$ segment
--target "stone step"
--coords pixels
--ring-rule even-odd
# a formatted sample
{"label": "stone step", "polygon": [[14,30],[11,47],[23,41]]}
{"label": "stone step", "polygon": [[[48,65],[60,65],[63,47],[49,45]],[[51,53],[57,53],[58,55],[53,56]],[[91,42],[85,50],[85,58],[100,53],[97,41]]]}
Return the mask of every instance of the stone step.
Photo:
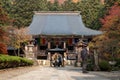
{"label": "stone step", "polygon": [[44,65],[49,66],[50,64],[50,60],[39,60],[41,59],[37,60],[38,64],[39,65],[41,65],[46,66]]}

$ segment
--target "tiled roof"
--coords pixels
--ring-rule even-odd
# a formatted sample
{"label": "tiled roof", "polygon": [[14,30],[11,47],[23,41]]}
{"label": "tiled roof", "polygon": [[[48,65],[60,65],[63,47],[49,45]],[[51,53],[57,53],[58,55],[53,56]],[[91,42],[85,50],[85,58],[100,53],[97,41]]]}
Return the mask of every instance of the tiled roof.
{"label": "tiled roof", "polygon": [[33,18],[33,20],[30,26],[29,27],[30,34],[37,35],[50,35],[57,36],[55,35],[59,36],[70,35],[76,36],[85,35],[83,36],[98,35],[103,33],[100,31],[93,30],[85,27],[85,25],[83,24],[81,16],[79,12],[37,12],[39,13],[35,12],[35,14]]}

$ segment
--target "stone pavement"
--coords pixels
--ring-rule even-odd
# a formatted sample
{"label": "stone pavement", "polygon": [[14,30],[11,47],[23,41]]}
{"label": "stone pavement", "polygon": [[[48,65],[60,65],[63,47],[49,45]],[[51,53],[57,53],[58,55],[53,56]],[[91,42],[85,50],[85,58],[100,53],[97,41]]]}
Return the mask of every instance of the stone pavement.
{"label": "stone pavement", "polygon": [[29,72],[37,69],[41,67],[38,66],[32,66],[28,67],[22,67],[14,68],[4,69],[0,70],[0,80],[7,80],[13,78],[11,77],[15,77]]}
{"label": "stone pavement", "polygon": [[[6,79],[1,76],[0,76],[0,80],[120,80],[120,76],[118,72],[117,75],[118,75],[115,79],[111,79],[111,77],[109,77],[103,76],[106,75],[108,75],[106,74],[111,72],[104,72],[106,73],[102,72],[96,72],[92,71],[88,73],[84,74],[86,73],[82,73],[81,68],[77,67],[68,66],[64,67],[49,67],[43,66],[40,66],[36,67],[32,69],[24,70],[23,68],[23,72],[24,72],[24,73],[23,74],[21,69],[21,74],[17,75],[13,74],[15,75]],[[2,76],[5,76],[3,77],[8,76],[12,74],[6,75],[5,74]],[[114,76],[113,74],[109,74],[109,76]],[[26,71],[25,73],[24,71]],[[101,75],[102,73],[103,75]],[[0,74],[1,75],[1,72]]]}

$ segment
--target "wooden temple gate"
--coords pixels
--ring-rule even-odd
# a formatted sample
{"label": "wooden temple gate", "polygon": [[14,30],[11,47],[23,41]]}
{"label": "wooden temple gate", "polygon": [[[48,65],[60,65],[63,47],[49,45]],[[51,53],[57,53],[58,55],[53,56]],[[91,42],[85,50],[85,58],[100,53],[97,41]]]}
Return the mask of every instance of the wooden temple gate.
{"label": "wooden temple gate", "polygon": [[[76,50],[75,46],[77,42],[74,41],[74,38],[63,38],[65,37],[56,38],[58,37],[54,38],[56,37],[52,38],[53,37],[49,38],[42,37],[38,38],[35,38],[35,43],[36,41],[35,46],[37,46],[36,57],[38,60],[47,60],[51,61],[52,59],[52,57],[55,53],[63,55],[62,56],[62,58],[66,60],[68,59],[68,55],[72,55],[71,54],[74,56],[69,56],[69,60],[71,58],[73,60],[75,60],[76,59],[75,54],[76,56],[76,52],[75,48]],[[65,62],[64,64],[65,61],[63,60],[62,66],[64,66]],[[52,66],[51,63],[50,61],[50,66]],[[73,57],[75,58],[72,58]]]}
{"label": "wooden temple gate", "polygon": [[36,47],[37,45],[36,57],[38,59],[45,58],[50,61],[51,59],[51,55],[55,53],[55,52],[59,52],[59,54],[62,50],[66,50],[65,51],[61,53],[66,59],[69,59],[76,60],[76,57],[77,49],[75,45],[77,44],[76,38],[81,39],[83,38],[83,35],[87,40],[89,39],[85,37],[90,37],[91,38],[93,36],[102,34],[102,32],[100,31],[90,29],[86,27],[85,26],[83,22],[82,23],[82,18],[79,11],[76,12],[75,10],[74,12],[68,11],[52,12],[46,11],[48,12],[35,12],[35,15],[33,16],[33,20],[29,27],[30,34],[34,35],[33,36],[33,40],[34,38],[36,42],[35,45]]}

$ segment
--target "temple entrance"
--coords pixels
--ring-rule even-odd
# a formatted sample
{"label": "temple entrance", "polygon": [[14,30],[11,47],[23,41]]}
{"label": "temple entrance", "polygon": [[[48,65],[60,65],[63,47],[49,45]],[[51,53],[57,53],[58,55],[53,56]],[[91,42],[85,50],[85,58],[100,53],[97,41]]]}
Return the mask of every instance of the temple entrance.
{"label": "temple entrance", "polygon": [[63,65],[63,55],[59,53],[55,53],[51,55],[51,66],[58,67],[62,67]]}
{"label": "temple entrance", "polygon": [[64,49],[59,48],[55,48],[53,49],[49,49],[48,52],[50,55],[49,54],[50,58],[50,66],[53,67],[51,66],[58,67],[63,67],[64,65],[64,57],[65,59],[64,55],[65,57],[64,53],[67,51]]}

